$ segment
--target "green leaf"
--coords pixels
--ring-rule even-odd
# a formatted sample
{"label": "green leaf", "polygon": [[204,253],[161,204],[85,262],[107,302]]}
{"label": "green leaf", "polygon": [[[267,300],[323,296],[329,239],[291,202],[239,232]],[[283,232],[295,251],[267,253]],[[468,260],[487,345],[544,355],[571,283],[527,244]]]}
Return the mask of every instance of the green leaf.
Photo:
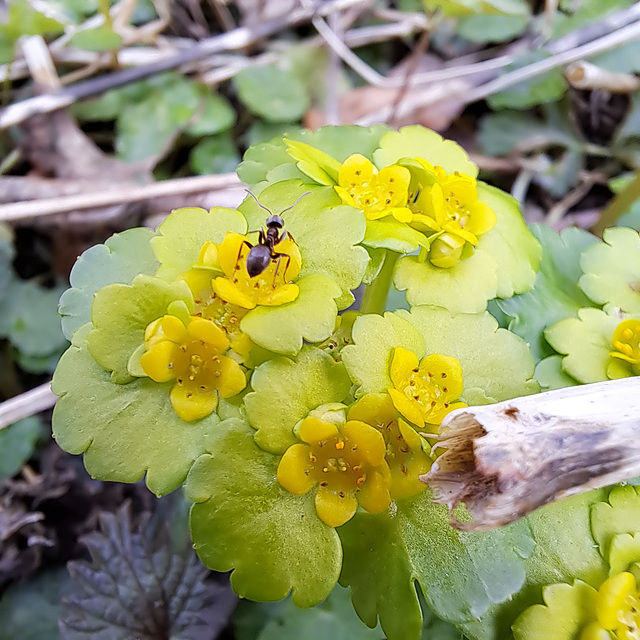
{"label": "green leaf", "polygon": [[73,344],[62,357],[53,378],[52,391],[60,397],[55,407],[53,417],[53,435],[62,449],[74,454],[84,453],[84,464],[91,475],[102,480],[131,483],[140,480],[146,472],[146,484],[157,495],[169,494],[183,482],[194,460],[205,450],[204,441],[208,434],[217,429],[220,422],[215,413],[201,420],[186,423],[175,413],[170,401],[171,383],[159,384],[147,378],[138,378],[127,384],[112,383],[110,374],[99,366],[88,353],[85,340],[91,324],[74,333]]}
{"label": "green leaf", "polygon": [[48,356],[64,347],[66,340],[62,332],[57,307],[62,289],[58,287],[53,289],[45,289],[34,282],[17,280],[12,281],[8,288],[7,300],[3,304],[3,317],[0,321],[0,336],[7,337],[16,349],[26,356]]}
{"label": "green leaf", "polygon": [[234,76],[233,83],[241,101],[248,107],[251,112],[269,122],[290,122],[300,120],[309,107],[310,102],[306,87],[291,73],[273,66],[247,67]]}
{"label": "green leaf", "polygon": [[0,430],[0,481],[17,473],[31,457],[38,441],[43,436],[43,427],[39,419],[35,417],[29,417],[20,420]]}
{"label": "green leaf", "polygon": [[498,306],[512,319],[508,328],[528,342],[536,362],[554,353],[544,338],[544,330],[549,326],[565,318],[576,317],[580,308],[589,307],[591,303],[577,285],[582,271],[580,267],[580,254],[588,247],[600,241],[594,236],[578,228],[568,228],[559,234],[546,225],[533,225],[530,230],[542,244],[543,254],[535,286],[532,290],[505,300],[498,300]]}
{"label": "green leaf", "polygon": [[[287,133],[287,139],[300,141],[315,147],[334,158],[341,163],[352,154],[359,153],[371,159],[382,135],[390,129],[384,125],[377,125],[367,128],[352,125],[346,126],[325,126],[314,132],[298,129]],[[270,143],[260,144],[247,150],[244,160],[238,168],[238,175],[251,189],[257,195],[268,184],[291,178],[299,178],[304,182],[309,180],[297,167],[295,159],[287,153],[285,142],[281,139],[274,139]],[[282,176],[283,169],[287,175]]]}
{"label": "green leaf", "polygon": [[231,585],[240,596],[258,600],[279,600],[291,592],[294,604],[304,607],[314,606],[326,598],[337,581],[342,560],[342,552],[337,532],[318,518],[315,509],[313,492],[303,495],[293,495],[280,486],[275,477],[279,458],[258,448],[253,437],[254,431],[248,424],[232,419],[222,423],[211,435],[208,445],[209,454],[202,455],[194,464],[187,479],[186,488],[187,496],[195,503],[191,512],[191,527],[194,547],[204,564],[217,571],[232,571]]}
{"label": "green leaf", "polygon": [[242,318],[240,328],[250,337],[252,341],[268,350],[292,356],[297,354],[301,349],[305,340],[309,342],[321,342],[327,339],[333,332],[338,311],[335,300],[341,293],[339,286],[329,277],[319,274],[311,274],[297,281],[299,288],[298,298],[290,303],[272,307],[260,306],[250,311]]}
{"label": "green leaf", "polygon": [[257,637],[258,640],[384,640],[384,635],[380,629],[369,629],[363,624],[354,611],[350,601],[348,591],[337,585],[324,602],[311,609],[302,610],[294,605],[291,600],[287,600],[279,610],[266,624]]}
{"label": "green leaf", "polygon": [[113,284],[102,288],[95,295],[91,310],[93,328],[87,336],[86,342],[89,353],[101,367],[111,372],[113,381],[121,383],[132,380],[128,369],[129,359],[137,348],[144,343],[145,330],[150,323],[166,314],[169,305],[175,301],[182,301],[191,310],[193,306],[193,300],[190,290],[184,281],[168,283],[161,279],[142,275],[135,277],[131,285]]}
{"label": "green leaf", "polygon": [[622,534],[634,534],[640,531],[640,495],[637,487],[628,485],[613,487],[610,492],[607,501],[599,502],[592,507],[591,516],[591,527],[593,535],[603,557],[608,558],[615,536]]}
{"label": "green leaf", "polygon": [[10,0],[8,10],[8,17],[5,15],[0,26],[0,35],[5,36],[9,40],[14,41],[23,36],[48,34],[53,35],[61,32],[64,28],[63,23],[56,19],[34,9],[29,2],[21,0]]}
{"label": "green leaf", "polygon": [[295,361],[282,357],[277,357],[257,367],[251,379],[252,392],[247,394],[244,400],[248,422],[257,430],[255,438],[257,444],[262,448],[273,453],[284,453],[289,446],[299,441],[293,434],[293,428],[314,409],[323,404],[341,402],[348,396],[352,383],[343,365],[334,361],[332,357],[321,350],[313,347],[304,347]]}
{"label": "green leaf", "polygon": [[[299,277],[303,278],[312,274],[323,274],[332,279],[342,290],[337,303],[340,309],[350,306],[353,301],[351,291],[359,286],[362,281],[369,259],[365,248],[356,245],[364,238],[366,222],[363,214],[355,208],[341,204],[336,192],[330,187],[310,187],[295,180],[271,185],[260,194],[260,203],[274,213],[281,212],[287,231],[291,233],[301,252],[302,265]],[[250,230],[260,229],[264,226],[267,213],[249,196],[238,209],[245,215]],[[282,211],[295,203],[300,198],[293,209]]]}
{"label": "green leaf", "polygon": [[12,263],[15,255],[13,244],[10,238],[0,237],[0,301],[4,301],[8,293],[10,283],[13,278],[13,272]]}
{"label": "green leaf", "polygon": [[8,640],[59,640],[58,621],[60,613],[60,599],[71,591],[71,580],[65,568],[45,570],[25,583],[12,585],[8,587],[0,601],[0,625],[4,637]]}
{"label": "green leaf", "polygon": [[421,126],[416,125],[403,127],[398,131],[390,131],[380,138],[379,148],[373,154],[375,164],[380,168],[394,164],[400,159],[408,157],[412,158],[419,157],[424,158],[433,165],[440,166],[448,173],[458,171],[475,178],[478,173],[478,168],[469,158],[466,152],[456,143],[450,140],[445,140],[438,134]]}
{"label": "green leaf", "polygon": [[196,265],[201,247],[208,241],[218,244],[222,243],[227,231],[243,234],[247,232],[247,223],[242,214],[234,209],[215,207],[208,211],[198,208],[181,208],[172,212],[157,229],[157,235],[151,242],[151,248],[161,263],[156,276],[172,281]]}
{"label": "green leaf", "polygon": [[352,335],[354,344],[344,347],[342,351],[342,359],[352,379],[362,387],[361,393],[384,392],[393,386],[389,374],[393,348],[402,347],[411,351],[420,359],[424,353],[424,339],[408,320],[402,317],[399,313],[386,313],[382,316],[371,314],[358,317],[353,327]]}
{"label": "green leaf", "polygon": [[176,73],[169,73],[155,78],[153,82],[148,81],[130,89],[131,93],[126,93],[127,101],[120,112],[116,125],[116,149],[118,157],[123,161],[132,162],[155,156],[161,152],[167,143],[180,129],[184,127],[196,111],[200,103],[200,94],[197,84]]}
{"label": "green leaf", "polygon": [[615,227],[604,230],[604,243],[600,243],[588,249],[582,254],[581,265],[584,275],[580,278],[579,285],[589,298],[600,304],[611,304],[631,314],[640,314],[640,234],[632,229],[621,227]]}
{"label": "green leaf", "polygon": [[[567,85],[561,70],[554,69],[538,75],[531,79],[519,82],[500,92],[493,94],[486,99],[493,110],[498,110],[506,108],[523,109],[539,104],[550,102],[560,99],[565,93]],[[552,54],[542,51],[520,54],[511,64],[504,68],[503,73],[507,73],[547,58]]]}
{"label": "green leaf", "polygon": [[556,355],[552,355],[540,360],[536,366],[534,377],[540,385],[542,391],[554,390],[571,386],[575,386],[579,383],[565,372],[562,367],[562,356]]}
{"label": "green leaf", "polygon": [[450,527],[446,507],[433,504],[430,493],[427,489],[420,495],[397,502],[397,511],[375,515],[359,513],[340,530],[345,556],[341,582],[351,584],[353,602],[362,618],[371,625],[379,615],[381,625],[390,639],[418,638],[420,633],[420,614],[413,580],[418,580],[429,604],[439,617],[459,623],[482,616],[492,604],[503,602],[520,589],[525,579],[523,560],[533,552],[534,543],[525,521],[488,533],[464,534]]}
{"label": "green leaf", "polygon": [[529,8],[524,0],[424,0],[426,8],[431,11],[439,8],[446,16],[463,16],[477,14],[487,14],[491,15],[500,14],[529,15]]}
{"label": "green leaf", "polygon": [[83,538],[92,556],[92,562],[71,561],[67,567],[75,583],[75,590],[65,599],[60,627],[64,640],[156,640],[160,638],[192,638],[218,634],[224,625],[237,600],[227,587],[205,580],[208,573],[191,550],[175,555],[169,528],[159,513],[151,518],[149,513],[143,514],[138,526],[133,531],[129,503],[125,504],[116,514],[106,513],[100,516],[100,530]]}
{"label": "green leaf", "polygon": [[543,589],[543,594],[545,605],[536,605],[527,609],[515,622],[513,626],[514,635],[516,640],[543,640],[549,638],[556,640],[573,640],[587,624],[595,619],[595,613],[597,602],[597,590],[590,586],[576,579],[572,585],[566,584],[555,584],[547,586]]}
{"label": "green leaf", "polygon": [[527,345],[522,339],[507,330],[499,328],[496,320],[487,312],[478,315],[466,314],[453,315],[448,311],[435,307],[421,306],[412,308],[411,312],[399,311],[398,315],[408,320],[424,337],[426,347],[425,355],[439,354],[452,356],[458,359],[462,367],[464,387],[461,399],[469,405],[488,404],[538,392],[538,384],[533,380],[534,364]]}
{"label": "green leaf", "polygon": [[428,247],[429,243],[425,235],[405,223],[395,220],[391,215],[381,219],[367,221],[365,235],[362,243],[366,246],[374,248],[385,248],[400,253],[406,254],[411,253],[417,250],[421,247]]}
{"label": "green leaf", "polygon": [[200,141],[192,150],[190,156],[190,165],[194,172],[201,175],[205,175],[223,173],[231,173],[235,171],[240,160],[235,144],[229,133],[217,136],[209,136]]}
{"label": "green leaf", "polygon": [[612,338],[613,332],[617,326],[624,318],[613,311],[609,314],[599,309],[585,308],[577,311],[578,318],[568,318],[555,323],[545,330],[544,334],[547,341],[557,352],[566,356],[563,360],[562,367],[564,371],[581,383],[590,383],[608,380],[607,370],[612,359],[609,354],[612,350]]}
{"label": "green leaf", "polygon": [[137,274],[153,275],[159,265],[148,243],[155,233],[147,228],[135,228],[112,236],[103,244],[96,245],[83,253],[78,259],[71,272],[70,279],[71,288],[64,292],[60,300],[59,312],[62,317],[62,329],[66,338],[70,340],[74,332],[89,321],[94,294],[103,287],[113,283],[130,284]]}
{"label": "green leaf", "polygon": [[523,15],[476,15],[462,18],[458,23],[457,28],[458,35],[470,42],[485,44],[486,43],[496,43],[505,42],[518,36],[526,30],[531,17],[525,14]]}
{"label": "green leaf", "polygon": [[123,38],[111,28],[105,25],[102,25],[94,28],[83,29],[74,33],[67,44],[70,46],[85,50],[98,52],[118,49],[122,44]]}
{"label": "green leaf", "polygon": [[428,304],[444,307],[454,312],[478,313],[486,309],[487,301],[497,296],[498,277],[496,263],[492,256],[487,252],[476,250],[470,257],[462,259],[456,266],[447,269],[434,266],[427,260],[423,261],[417,256],[408,256],[400,258],[396,264],[393,281],[395,288],[402,291],[406,290],[406,296],[410,306]]}
{"label": "green leaf", "polygon": [[253,147],[270,141],[275,138],[287,135],[300,126],[295,123],[271,123],[258,120],[250,126],[246,133],[246,142],[249,147]]}
{"label": "green leaf", "polygon": [[198,111],[200,115],[187,127],[186,131],[187,135],[196,136],[215,135],[229,130],[235,124],[236,116],[235,111],[225,98],[212,92],[211,88],[204,85],[198,85],[201,102]]}
{"label": "green leaf", "polygon": [[98,122],[115,120],[123,106],[125,99],[123,93],[119,90],[111,90],[101,95],[99,98],[75,103],[71,108],[72,114],[78,119],[90,122]]}

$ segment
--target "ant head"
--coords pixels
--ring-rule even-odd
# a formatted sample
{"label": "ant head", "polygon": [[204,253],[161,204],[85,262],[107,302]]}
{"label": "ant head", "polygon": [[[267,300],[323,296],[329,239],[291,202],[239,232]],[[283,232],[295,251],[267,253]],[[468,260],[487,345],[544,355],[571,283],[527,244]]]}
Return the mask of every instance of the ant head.
{"label": "ant head", "polygon": [[278,215],[272,215],[267,218],[266,223],[267,228],[280,229],[284,228],[284,223],[282,218]]}

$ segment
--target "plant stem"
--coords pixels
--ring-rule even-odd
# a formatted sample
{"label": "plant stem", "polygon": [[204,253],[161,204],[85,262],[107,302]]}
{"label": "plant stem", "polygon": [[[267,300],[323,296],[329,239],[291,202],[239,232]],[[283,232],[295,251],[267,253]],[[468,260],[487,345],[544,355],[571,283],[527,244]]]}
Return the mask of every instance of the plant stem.
{"label": "plant stem", "polygon": [[391,283],[394,267],[396,262],[399,257],[399,253],[387,250],[383,265],[378,275],[371,284],[367,286],[360,309],[361,313],[371,313],[382,314],[385,310],[387,297]]}
{"label": "plant stem", "polygon": [[599,219],[590,231],[601,238],[605,228],[614,226],[619,217],[628,210],[631,205],[640,197],[640,171],[636,171],[635,177],[625,188],[613,197],[613,198],[602,211]]}

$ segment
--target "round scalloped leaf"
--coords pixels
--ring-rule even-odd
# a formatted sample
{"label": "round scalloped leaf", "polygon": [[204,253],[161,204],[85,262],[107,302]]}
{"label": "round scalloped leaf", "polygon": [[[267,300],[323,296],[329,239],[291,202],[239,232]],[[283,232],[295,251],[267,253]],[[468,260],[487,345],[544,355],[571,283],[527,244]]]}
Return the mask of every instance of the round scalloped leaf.
{"label": "round scalloped leaf", "polygon": [[544,329],[565,318],[577,316],[578,309],[591,306],[591,302],[577,286],[582,271],[580,267],[580,253],[599,240],[594,236],[578,228],[567,228],[559,234],[546,225],[533,225],[530,230],[543,245],[543,254],[534,289],[506,300],[499,300],[498,305],[503,312],[512,318],[508,328],[528,342],[536,361],[551,355],[553,351],[544,338]]}
{"label": "round scalloped leaf", "polygon": [[458,532],[450,526],[446,507],[432,503],[431,493],[427,490],[420,495],[397,502],[397,510],[375,515],[360,513],[338,530],[343,543],[344,557],[341,583],[351,585],[354,607],[366,623],[373,626],[378,616],[384,631],[391,640],[406,640],[419,637],[419,619],[418,602],[413,581],[418,580],[429,604],[438,616],[453,622],[460,623],[482,616],[492,604],[503,602],[520,589],[525,579],[523,560],[533,552],[534,543],[525,520],[496,531],[470,534]]}
{"label": "round scalloped leaf", "polygon": [[566,584],[554,584],[547,586],[543,589],[543,597],[546,605],[535,605],[525,610],[518,618],[512,627],[516,640],[575,640],[583,627],[595,619],[597,591],[591,586],[576,579],[572,585]]}
{"label": "round scalloped leaf", "polygon": [[343,364],[334,361],[332,357],[323,351],[313,347],[304,347],[295,361],[282,357],[277,357],[257,367],[253,374],[251,381],[252,391],[246,395],[244,400],[247,418],[253,427],[258,430],[255,436],[257,444],[262,448],[273,453],[283,453],[291,445],[299,441],[293,434],[293,428],[314,409],[323,404],[340,402],[346,398],[349,393],[352,384]]}
{"label": "round scalloped leaf", "polygon": [[361,393],[375,393],[384,392],[393,385],[389,375],[389,370],[394,348],[401,347],[413,352],[420,359],[424,354],[424,339],[411,323],[395,313],[385,313],[384,316],[371,314],[358,317],[355,322],[352,331],[353,344],[342,348],[342,359],[353,381],[362,386]]}
{"label": "round scalloped leaf", "polygon": [[418,125],[402,127],[399,131],[390,131],[380,138],[379,149],[373,153],[374,161],[379,169],[393,164],[403,158],[409,157],[413,158],[418,157],[423,158],[435,166],[440,166],[448,173],[459,172],[475,178],[478,173],[478,168],[469,158],[464,149],[454,142],[443,138],[438,134],[431,130]]}
{"label": "round scalloped leaf", "polygon": [[498,277],[497,296],[503,298],[508,298],[516,294],[530,290],[534,285],[542,254],[542,247],[528,229],[522,217],[517,201],[510,195],[496,188],[478,181],[478,198],[492,208],[497,216],[497,223],[490,231],[480,237],[477,250],[488,253],[496,262]]}
{"label": "round scalloped leaf", "polygon": [[62,318],[62,329],[66,338],[70,341],[74,332],[90,320],[91,306],[95,293],[103,287],[113,283],[130,284],[138,274],[154,275],[159,264],[150,246],[150,240],[155,234],[151,229],[137,228],[115,234],[104,243],[91,247],[78,258],[70,274],[71,288],[64,292],[60,299],[59,311]]}
{"label": "round scalloped leaf", "polygon": [[215,207],[209,211],[199,208],[185,208],[174,210],[158,228],[156,237],[151,240],[151,247],[161,264],[156,275],[167,280],[173,280],[190,269],[196,263],[202,246],[208,241],[218,244],[222,242],[228,231],[243,234],[247,231],[247,224],[242,214],[234,209]]}
{"label": "round scalloped leaf", "polygon": [[640,531],[640,487],[628,485],[624,486],[616,486],[610,490],[607,502],[599,502],[592,507],[591,516],[591,531],[603,557],[608,558],[615,538],[618,534],[634,534]]}
{"label": "round scalloped leaf", "polygon": [[586,308],[578,310],[578,317],[564,319],[552,325],[545,330],[544,335],[549,344],[559,353],[565,355],[562,366],[564,371],[581,383],[590,383],[609,380],[607,372],[612,359],[610,355],[612,348],[612,336],[615,329],[624,317],[612,310],[610,315],[599,309]]}
{"label": "round scalloped leaf", "polygon": [[589,298],[600,304],[610,304],[632,314],[640,314],[640,236],[637,231],[623,227],[614,227],[604,230],[604,243],[600,243],[586,250],[581,257],[581,266],[584,273],[579,282],[580,286]]}
{"label": "round scalloped leaf", "polygon": [[[339,308],[346,308],[354,301],[351,291],[359,286],[365,273],[369,259],[366,249],[357,245],[364,238],[366,221],[363,214],[354,208],[340,204],[340,200],[332,188],[310,187],[297,181],[286,181],[274,185],[264,190],[260,196],[260,203],[275,214],[282,213],[286,231],[290,232],[299,248],[302,256],[301,279],[310,274],[323,274],[331,278],[343,291],[337,302]],[[240,207],[247,220],[250,230],[256,230],[264,227],[268,213],[258,205],[254,199],[249,196]],[[293,209],[282,211],[294,203],[301,198]],[[255,242],[258,238],[253,234],[249,237]]]}
{"label": "round scalloped leaf", "polygon": [[340,287],[328,277],[320,274],[312,274],[298,281],[299,293],[298,298],[292,302],[278,306],[259,306],[243,317],[240,327],[257,345],[274,352],[294,356],[300,351],[305,340],[312,343],[325,341],[334,331],[338,311],[335,300],[341,295]]}
{"label": "round scalloped leaf", "polygon": [[562,356],[556,355],[552,355],[541,360],[536,366],[534,378],[540,385],[541,391],[546,391],[559,389],[580,384],[565,372],[562,367]]}
{"label": "round scalloped leaf", "polygon": [[393,281],[395,288],[402,291],[406,290],[407,300],[411,306],[427,304],[443,307],[455,313],[478,313],[486,309],[487,301],[494,298],[497,294],[498,278],[495,260],[486,252],[476,251],[470,257],[462,260],[453,268],[440,268],[433,265],[427,260],[423,261],[417,256],[402,257],[396,264]]}
{"label": "round scalloped leaf", "polygon": [[207,447],[211,454],[202,455],[191,468],[185,487],[187,497],[195,503],[191,511],[191,529],[194,548],[205,565],[217,571],[232,571],[231,586],[240,596],[255,600],[270,601],[281,599],[291,592],[294,604],[304,607],[314,606],[326,598],[337,581],[342,560],[342,552],[339,537],[334,529],[324,524],[316,515],[313,492],[303,495],[295,495],[283,489],[275,479],[279,458],[258,448],[254,440],[254,430],[246,423],[233,419],[220,424],[213,432]]}
{"label": "round scalloped leaf", "polygon": [[435,307],[420,306],[412,308],[411,312],[399,311],[399,315],[407,319],[424,336],[426,348],[425,355],[440,354],[456,357],[459,361],[463,372],[464,389],[461,399],[470,405],[487,404],[539,392],[539,386],[533,378],[534,363],[527,345],[522,339],[507,330],[499,328],[497,321],[487,312],[478,315],[466,314],[453,315],[446,310]]}
{"label": "round scalloped leaf", "polygon": [[95,295],[91,313],[93,328],[87,336],[87,346],[91,355],[100,366],[111,372],[113,381],[122,383],[130,381],[132,377],[128,369],[129,360],[136,349],[144,343],[145,330],[148,324],[164,315],[172,301],[182,301],[190,310],[193,305],[193,299],[187,284],[182,281],[168,283],[161,279],[139,274],[130,285],[112,284],[99,290]]}
{"label": "round scalloped leaf", "polygon": [[610,574],[614,575],[619,572],[626,571],[634,564],[640,562],[640,532],[633,534],[619,534],[614,536],[611,543],[609,556]]}
{"label": "round scalloped leaf", "polygon": [[214,413],[205,419],[186,423],[179,418],[170,402],[171,383],[159,384],[147,378],[139,378],[125,385],[112,383],[110,374],[98,365],[89,354],[85,344],[85,338],[92,325],[86,325],[74,335],[73,344],[62,357],[53,378],[52,391],[60,397],[55,407],[53,417],[53,435],[62,449],[74,454],[84,453],[84,462],[89,474],[104,481],[137,482],[146,472],[146,484],[157,496],[171,492],[183,483],[194,460],[205,451],[205,436],[218,427],[219,420]]}
{"label": "round scalloped leaf", "polygon": [[397,221],[392,216],[388,216],[378,220],[367,221],[365,234],[362,243],[368,247],[377,248],[386,248],[396,252],[405,254],[414,252],[421,247],[428,247],[429,243],[425,235],[404,223]]}
{"label": "round scalloped leaf", "polygon": [[[366,128],[353,125],[325,126],[314,132],[300,129],[288,132],[286,138],[306,143],[328,154],[341,163],[352,154],[359,153],[371,159],[382,135],[390,130],[386,125],[376,125]],[[258,195],[264,187],[282,179],[299,178],[304,182],[313,184],[312,180],[297,168],[295,158],[287,153],[286,146],[282,138],[276,138],[270,142],[249,147],[242,162],[238,167],[237,172],[242,181],[249,185],[254,194]],[[282,165],[291,165],[284,170],[284,178]]]}

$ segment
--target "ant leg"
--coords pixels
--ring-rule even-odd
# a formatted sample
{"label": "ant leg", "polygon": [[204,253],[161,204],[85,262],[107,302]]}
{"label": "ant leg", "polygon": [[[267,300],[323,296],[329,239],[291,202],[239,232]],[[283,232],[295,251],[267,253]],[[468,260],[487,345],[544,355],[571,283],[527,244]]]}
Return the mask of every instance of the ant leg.
{"label": "ant leg", "polygon": [[[253,245],[246,240],[243,240],[240,246],[236,260],[235,266],[234,268],[234,272],[240,269],[240,260],[242,253],[243,250],[245,246],[249,248],[250,252],[253,247],[255,245]],[[234,281],[237,282],[237,278],[234,278]]]}
{"label": "ant leg", "polygon": [[296,242],[295,241],[292,235],[288,230],[282,229],[280,235],[274,245],[276,245],[283,241],[284,239],[288,237],[292,242]]}
{"label": "ant leg", "polygon": [[275,280],[277,276],[281,261],[284,256],[287,260],[287,262],[283,274],[283,279],[286,283],[286,273],[289,267],[291,261],[291,257],[289,254],[281,253],[272,253],[272,259],[276,259],[277,263],[276,269],[274,273],[274,287],[275,285]]}

